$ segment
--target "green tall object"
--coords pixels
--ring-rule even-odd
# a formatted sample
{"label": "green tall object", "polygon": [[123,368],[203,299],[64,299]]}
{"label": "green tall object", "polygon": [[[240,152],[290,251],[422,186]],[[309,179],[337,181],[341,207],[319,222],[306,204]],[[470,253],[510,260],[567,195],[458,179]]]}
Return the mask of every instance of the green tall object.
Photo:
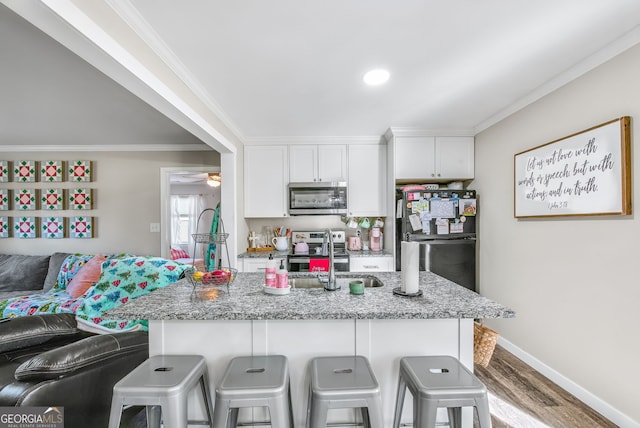
{"label": "green tall object", "polygon": [[[213,271],[216,265],[216,260],[220,257],[216,254],[217,246],[215,242],[207,244],[205,266],[207,271]],[[220,203],[218,203],[214,211],[214,215],[212,220],[210,232],[212,234],[218,234],[219,219]]]}

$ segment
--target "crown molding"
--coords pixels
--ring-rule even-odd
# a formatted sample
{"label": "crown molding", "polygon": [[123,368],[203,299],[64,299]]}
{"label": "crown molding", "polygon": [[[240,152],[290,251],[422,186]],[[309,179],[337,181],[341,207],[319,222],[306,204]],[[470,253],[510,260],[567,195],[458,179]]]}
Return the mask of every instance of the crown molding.
{"label": "crown molding", "polygon": [[468,136],[474,137],[476,133],[473,129],[447,129],[443,128],[439,129],[424,129],[400,127],[391,127],[385,132],[384,136],[388,141],[394,136],[406,137],[405,136],[422,137],[433,136],[437,137],[448,136],[446,137],[455,136],[457,137]]}
{"label": "crown molding", "polygon": [[103,145],[31,145],[28,144],[24,145],[0,145],[0,152],[96,152],[155,152],[162,151],[166,152],[199,151],[209,151],[214,149],[205,144],[125,144]]}
{"label": "crown molding", "polygon": [[241,142],[245,140],[242,132],[233,121],[230,117],[211,96],[201,83],[189,70],[184,64],[166,44],[162,38],[142,16],[129,0],[106,0],[106,2],[125,23],[133,30],[178,77],[220,120]]}
{"label": "crown molding", "polygon": [[382,136],[282,136],[278,137],[254,137],[244,139],[244,145],[261,145],[284,144],[378,144],[385,141]]}
{"label": "crown molding", "polygon": [[529,105],[594,69],[634,46],[640,43],[640,24],[621,37],[609,44],[592,55],[580,61],[573,66],[549,81],[542,85],[526,96],[477,125],[474,129],[476,135]]}

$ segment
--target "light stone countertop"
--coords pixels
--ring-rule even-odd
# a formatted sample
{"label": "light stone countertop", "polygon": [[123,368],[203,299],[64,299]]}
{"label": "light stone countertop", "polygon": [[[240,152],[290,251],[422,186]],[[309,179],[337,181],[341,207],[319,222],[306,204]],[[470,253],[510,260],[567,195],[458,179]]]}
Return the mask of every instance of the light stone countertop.
{"label": "light stone countertop", "polygon": [[[239,273],[227,292],[226,287],[209,287],[200,285],[195,289],[186,279],[138,298],[110,311],[105,312],[104,319],[196,320],[249,320],[364,319],[440,319],[463,318],[510,318],[515,316],[515,311],[430,272],[419,272],[420,288],[424,295],[417,297],[405,297],[392,294],[392,289],[401,285],[401,272],[378,272],[372,275],[368,273],[339,273],[339,277],[351,277],[376,276],[385,286],[366,288],[364,295],[351,295],[347,286],[334,292],[321,289],[300,289],[292,288],[290,293],[285,295],[273,295],[262,292],[264,273]],[[296,274],[296,277],[313,276],[308,274]]]}

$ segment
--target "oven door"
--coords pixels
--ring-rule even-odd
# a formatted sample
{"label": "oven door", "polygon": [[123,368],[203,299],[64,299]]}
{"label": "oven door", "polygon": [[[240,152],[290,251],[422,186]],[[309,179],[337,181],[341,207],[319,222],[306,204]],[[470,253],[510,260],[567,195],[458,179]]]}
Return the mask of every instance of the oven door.
{"label": "oven door", "polygon": [[[308,256],[289,255],[288,258],[288,272],[310,272],[311,262],[312,258]],[[334,257],[334,267],[335,271],[340,272],[349,272],[349,259],[348,255],[345,257]],[[318,257],[314,260],[329,260],[325,257]]]}

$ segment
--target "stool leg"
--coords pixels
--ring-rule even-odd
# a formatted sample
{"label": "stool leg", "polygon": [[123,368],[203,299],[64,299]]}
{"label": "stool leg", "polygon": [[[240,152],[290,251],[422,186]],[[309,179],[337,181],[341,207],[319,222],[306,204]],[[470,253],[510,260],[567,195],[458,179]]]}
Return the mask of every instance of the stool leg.
{"label": "stool leg", "polygon": [[426,399],[424,400],[418,400],[417,414],[414,408],[414,426],[417,428],[435,428],[436,424],[438,404],[436,400],[430,400]]}
{"label": "stool leg", "polygon": [[229,403],[227,400],[223,400],[216,397],[215,401],[214,412],[214,427],[219,428],[225,428],[228,426],[229,410]]}
{"label": "stool leg", "polygon": [[362,407],[361,410],[362,417],[363,423],[364,428],[372,428],[369,415],[369,408],[365,407]]}
{"label": "stool leg", "polygon": [[211,428],[214,428],[213,421],[213,408],[207,372],[206,367],[204,373],[200,380],[200,384],[207,416],[207,419]]}
{"label": "stool leg", "polygon": [[185,395],[184,397],[166,400],[162,404],[162,411],[164,426],[174,428],[187,428],[187,422],[188,418],[187,413],[187,398]]}
{"label": "stool leg", "polygon": [[461,428],[462,419],[461,416],[461,408],[459,407],[448,407],[447,410],[450,428]]}
{"label": "stool leg", "polygon": [[147,428],[161,428],[161,406],[152,406],[150,405],[145,407],[145,409],[147,420]]}
{"label": "stool leg", "polygon": [[328,404],[321,400],[312,400],[311,407],[310,422],[306,428],[325,428],[328,410]]}
{"label": "stool leg", "polygon": [[394,417],[393,428],[399,428],[404,401],[406,389],[406,383],[403,378],[401,373],[398,380],[398,386],[397,390],[395,408]]}
{"label": "stool leg", "polygon": [[480,428],[491,428],[491,421],[490,410],[488,402],[488,398],[486,394],[480,399],[476,399],[476,406],[475,406],[478,416]]}
{"label": "stool leg", "polygon": [[109,428],[119,428],[122,410],[122,398],[115,391],[112,397],[112,402],[110,410],[109,424]]}
{"label": "stool leg", "polygon": [[269,400],[269,405],[270,425],[274,428],[292,428],[292,422],[290,419],[290,411],[288,407],[287,401],[285,401],[283,397],[278,398]]}
{"label": "stool leg", "polygon": [[372,401],[371,405],[368,408],[369,423],[371,428],[383,428],[384,425],[383,422],[382,405],[381,396],[377,395]]}

